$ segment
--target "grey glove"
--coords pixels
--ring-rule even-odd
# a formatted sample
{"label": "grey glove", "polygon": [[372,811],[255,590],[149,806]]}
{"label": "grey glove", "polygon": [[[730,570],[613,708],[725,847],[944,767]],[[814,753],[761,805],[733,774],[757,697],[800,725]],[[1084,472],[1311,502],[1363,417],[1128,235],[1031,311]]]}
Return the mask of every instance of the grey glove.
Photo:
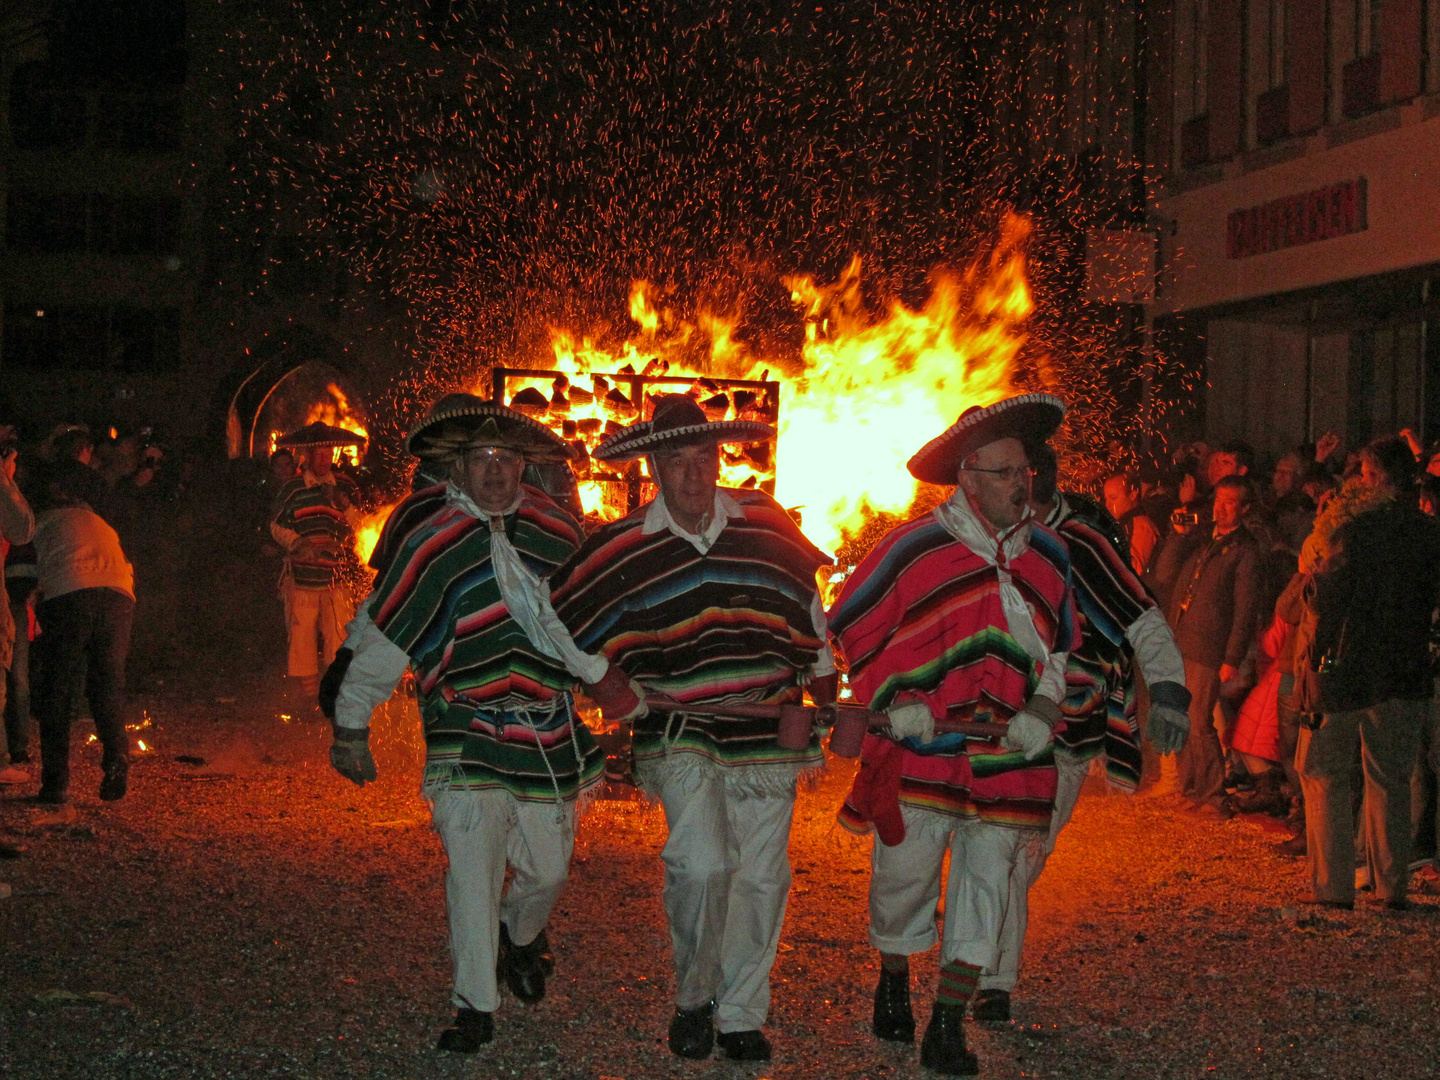
{"label": "grey glove", "polygon": [[335,728],[334,740],[330,749],[331,766],[340,774],[362,788],[367,781],[374,782],[378,776],[376,764],[368,746],[369,728],[355,729]]}
{"label": "grey glove", "polygon": [[1022,752],[1026,760],[1033,760],[1041,755],[1053,743],[1054,735],[1052,727],[1031,711],[1025,710],[1012,717],[1007,724],[1005,733],[1002,738],[1002,745],[1008,749]]}
{"label": "grey glove", "polygon": [[1190,719],[1187,712],[1159,703],[1152,703],[1148,718],[1146,734],[1151,741],[1156,751],[1163,756],[1183,750],[1190,730]]}

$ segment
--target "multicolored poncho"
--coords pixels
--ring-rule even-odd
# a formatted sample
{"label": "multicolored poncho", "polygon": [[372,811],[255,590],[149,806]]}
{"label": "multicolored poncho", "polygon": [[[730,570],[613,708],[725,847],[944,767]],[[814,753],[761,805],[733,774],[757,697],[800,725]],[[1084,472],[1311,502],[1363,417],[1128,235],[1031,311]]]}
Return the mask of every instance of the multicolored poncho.
{"label": "multicolored poncho", "polygon": [[1138,730],[1135,720],[1134,654],[1125,633],[1155,603],[1099,523],[1088,520],[1062,494],[1044,523],[1059,534],[1068,546],[1076,604],[1081,618],[1081,645],[1069,653],[1066,669],[1066,698],[1060,705],[1065,721],[1056,731],[1055,751],[1087,761],[1104,752],[1108,776],[1117,786],[1133,791],[1139,782],[1141,765]]}
{"label": "multicolored poncho", "polygon": [[[575,723],[569,691],[576,681],[560,663],[539,651],[506,609],[492,564],[490,525],[448,502],[422,523],[411,528],[369,600],[368,613],[379,631],[412,659],[427,750],[425,783],[448,781],[452,788],[503,788],[522,800],[570,799],[599,779],[604,757],[584,724]],[[574,519],[537,490],[526,487],[518,510],[504,518],[506,534],[530,571],[544,577],[576,550],[583,535]]]}
{"label": "multicolored poncho", "polygon": [[[803,673],[814,665],[824,644],[814,627],[815,571],[830,560],[807,540],[783,508],[762,492],[721,489],[738,506],[704,555],[690,542],[647,521],[652,503],[596,531],[551,579],[553,608],[583,651],[601,654],[651,691],[687,704],[790,703],[801,700]],[[653,711],[634,728],[634,752],[641,781],[649,784],[647,769],[668,755],[685,755],[723,767],[766,765],[817,767],[823,759],[816,738],[804,750],[786,750],[777,745],[777,721]]]}
{"label": "multicolored poncho", "polygon": [[[1001,569],[953,537],[933,512],[892,530],[852,573],[830,614],[830,629],[849,663],[849,681],[856,698],[879,711],[902,699],[926,701],[937,718],[1004,723],[1021,710],[1038,687],[1043,667],[1011,634],[1001,598]],[[900,804],[1009,827],[1047,828],[1057,784],[1053,758],[1049,752],[1032,761],[1001,747],[998,741],[939,735],[929,744],[868,734],[861,755],[866,763],[887,759],[898,774]],[[1076,642],[1077,622],[1069,580],[1070,560],[1060,537],[1042,526],[1033,526],[1028,544],[1004,566],[1032,614],[1036,632],[1049,653],[1064,653]],[[871,820],[857,808],[855,791],[840,812],[841,823],[856,832],[870,832]]]}
{"label": "multicolored poncho", "polygon": [[307,554],[288,553],[286,559],[295,587],[317,591],[330,589],[346,553],[353,549],[354,535],[340,503],[347,499],[349,507],[357,505],[359,497],[358,488],[348,476],[333,471],[334,483],[322,482],[308,483],[305,475],[292,479],[281,488],[276,498],[275,526],[310,542],[311,548]]}

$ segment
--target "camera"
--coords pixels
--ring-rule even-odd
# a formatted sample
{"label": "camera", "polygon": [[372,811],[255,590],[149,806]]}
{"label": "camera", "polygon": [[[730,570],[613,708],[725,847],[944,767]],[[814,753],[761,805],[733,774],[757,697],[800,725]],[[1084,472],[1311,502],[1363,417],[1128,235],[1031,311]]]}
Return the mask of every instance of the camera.
{"label": "camera", "polygon": [[1182,508],[1173,511],[1170,517],[1171,523],[1177,527],[1192,526],[1198,525],[1200,521],[1200,514],[1195,511],[1190,511]]}

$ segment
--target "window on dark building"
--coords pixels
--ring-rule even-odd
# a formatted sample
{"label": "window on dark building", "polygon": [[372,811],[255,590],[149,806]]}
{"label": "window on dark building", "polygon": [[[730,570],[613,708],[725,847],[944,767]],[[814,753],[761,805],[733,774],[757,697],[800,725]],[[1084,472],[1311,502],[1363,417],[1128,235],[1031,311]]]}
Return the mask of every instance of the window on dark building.
{"label": "window on dark building", "polygon": [[173,369],[179,361],[178,314],[171,309],[150,309],[121,305],[52,306],[11,302],[5,306],[3,346],[0,350],[0,364],[51,369],[95,370],[129,374],[151,373]]}
{"label": "window on dark building", "polygon": [[65,192],[44,192],[17,186],[8,192],[6,210],[6,241],[9,249],[16,252],[44,254],[61,254],[83,252],[87,245],[87,215],[86,198],[83,193]]}

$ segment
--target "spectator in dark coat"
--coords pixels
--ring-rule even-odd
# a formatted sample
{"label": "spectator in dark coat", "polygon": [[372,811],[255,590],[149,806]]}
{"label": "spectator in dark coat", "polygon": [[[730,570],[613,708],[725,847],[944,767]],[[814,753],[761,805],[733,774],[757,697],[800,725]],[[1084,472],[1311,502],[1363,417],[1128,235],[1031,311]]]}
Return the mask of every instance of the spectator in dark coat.
{"label": "spectator in dark coat", "polygon": [[1412,838],[1410,785],[1425,727],[1433,684],[1428,646],[1432,614],[1440,597],[1440,523],[1420,513],[1414,498],[1415,458],[1401,439],[1376,440],[1361,452],[1361,474],[1366,484],[1396,497],[1344,524],[1332,540],[1330,557],[1316,572],[1312,606],[1316,622],[1306,669],[1324,674],[1316,689],[1321,727],[1301,732],[1296,762],[1304,790],[1312,890],[1301,901],[1339,907],[1354,907],[1353,763],[1360,757],[1364,776],[1363,824],[1367,869],[1377,898],[1392,908],[1405,908]]}
{"label": "spectator in dark coat", "polygon": [[1239,475],[1220,477],[1214,491],[1213,526],[1170,538],[1161,553],[1156,575],[1171,584],[1163,602],[1185,664],[1186,685],[1191,691],[1191,736],[1178,759],[1178,786],[1181,797],[1197,814],[1220,818],[1225,774],[1223,750],[1211,716],[1223,684],[1234,680],[1255,635],[1259,606],[1264,593],[1259,545],[1242,521],[1252,502],[1249,483]]}

